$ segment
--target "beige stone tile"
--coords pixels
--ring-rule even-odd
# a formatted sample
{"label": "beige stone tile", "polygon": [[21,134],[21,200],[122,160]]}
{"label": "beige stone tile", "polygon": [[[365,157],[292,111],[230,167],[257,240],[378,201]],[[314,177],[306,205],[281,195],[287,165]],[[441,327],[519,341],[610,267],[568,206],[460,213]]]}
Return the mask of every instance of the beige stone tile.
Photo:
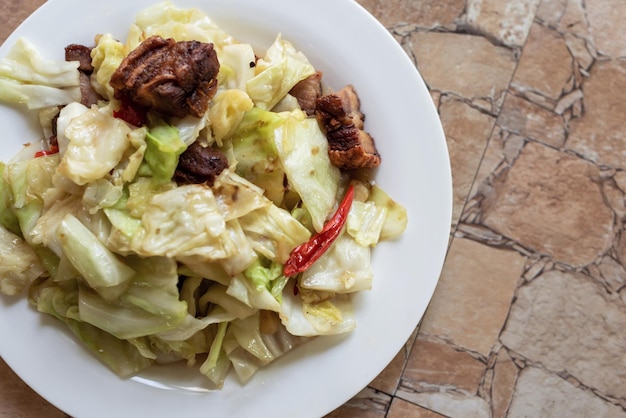
{"label": "beige stone tile", "polygon": [[430,89],[459,96],[468,100],[489,103],[489,106],[481,105],[485,110],[495,115],[501,107],[505,92],[511,79],[516,63],[515,55],[511,49],[494,45],[483,37],[463,34],[432,32],[417,32],[412,34],[410,40],[413,55],[416,57],[418,69]]}
{"label": "beige stone tile", "polygon": [[401,23],[408,23],[423,28],[428,28],[443,27],[454,28],[457,20],[463,13],[465,4],[465,0],[426,0],[417,2],[412,0],[358,0],[359,3],[367,9],[387,27],[391,27]]}
{"label": "beige stone tile", "polygon": [[452,224],[456,225],[466,202],[487,143],[495,122],[494,118],[470,106],[464,102],[453,99],[442,100],[439,109],[439,113],[446,137],[450,156],[453,184],[453,205]]}
{"label": "beige stone tile", "polygon": [[451,390],[473,394],[477,392],[481,380],[487,365],[467,352],[460,351],[446,343],[418,338],[409,357],[402,379],[401,387],[403,391],[411,390],[417,392],[429,392],[443,390]]}
{"label": "beige stone tile", "polygon": [[[582,69],[584,72],[588,71],[595,59],[595,50],[593,50],[592,44],[586,39],[580,37],[570,32],[566,32],[564,35],[564,39],[568,48],[574,59],[578,68]],[[574,75],[578,78],[579,74]]]}
{"label": "beige stone tile", "polygon": [[589,39],[589,30],[587,16],[583,4],[583,0],[542,0],[536,14],[536,18],[546,26],[555,28],[562,33],[571,33],[582,39]]}
{"label": "beige stone tile", "polygon": [[446,417],[479,418],[491,418],[489,403],[484,399],[478,396],[454,392],[436,392],[414,393],[405,393],[399,392],[398,397],[437,413]]}
{"label": "beige stone tile", "polygon": [[445,418],[444,416],[437,413],[421,407],[412,403],[408,402],[398,398],[394,398],[392,402],[388,413],[386,418]]}
{"label": "beige stone tile", "polygon": [[565,141],[566,135],[563,119],[554,113],[528,101],[523,98],[508,94],[505,101],[497,122],[503,130],[515,133],[524,137],[536,140],[550,146],[558,148],[562,147]]}
{"label": "beige stone tile", "polygon": [[519,61],[512,84],[518,90],[523,93],[528,90],[536,92],[556,102],[567,89],[568,81],[572,78],[573,60],[563,36],[553,30],[535,23],[532,27]]}
{"label": "beige stone tile", "polygon": [[606,288],[585,274],[553,270],[544,273],[519,289],[505,328],[500,338],[503,345],[536,364],[540,364],[549,371],[571,376],[588,388],[609,397],[626,398],[626,366],[623,360],[626,343],[626,314],[623,303],[617,294],[607,292]]}
{"label": "beige stone tile", "polygon": [[604,256],[597,264],[597,275],[592,273],[592,277],[604,283],[611,291],[617,292],[626,285],[626,270],[623,265],[613,258],[609,256]]}
{"label": "beige stone tile", "polygon": [[468,0],[466,8],[467,10],[466,23],[475,30],[506,45],[520,47],[524,44],[527,35],[534,18],[540,0]]}
{"label": "beige stone tile", "polygon": [[603,61],[597,63],[592,67],[589,75],[582,84],[585,112],[580,118],[571,120],[570,133],[566,146],[594,162],[616,168],[624,168],[626,155],[626,132],[624,128],[624,114],[626,114],[626,102],[623,98],[623,93],[626,89],[626,61]]}
{"label": "beige stone tile", "polygon": [[514,398],[511,404],[507,418],[544,417],[601,417],[622,418],[626,417],[626,412],[620,407],[604,401],[590,391],[576,386],[556,376],[538,368],[526,368],[521,373],[517,386]]}
{"label": "beige stone tile", "polygon": [[486,197],[483,203],[483,224],[534,251],[550,255],[559,261],[575,266],[583,266],[592,262],[610,247],[614,236],[613,225],[613,213],[605,203],[603,194],[598,182],[600,177],[597,167],[579,158],[536,143],[532,142],[526,145],[512,167],[495,181],[492,193]]}
{"label": "beige stone tile", "polygon": [[492,181],[496,178],[512,164],[519,154],[526,142],[524,138],[514,133],[502,130],[497,124],[493,130],[486,149],[484,153],[470,193],[470,201],[467,205],[469,209],[465,210],[461,217],[461,222],[475,223],[480,221],[481,214],[480,203],[485,195],[492,193]]}
{"label": "beige stone tile", "polygon": [[595,46],[599,54],[614,58],[621,58],[626,57],[626,30],[623,19],[626,14],[626,2],[619,0],[606,0],[602,1],[589,1],[585,2],[586,16],[589,22],[591,35]]}
{"label": "beige stone tile", "polygon": [[27,386],[8,366],[0,357],[0,417],[4,418],[23,417],[65,418],[67,415],[59,410],[44,399]]}
{"label": "beige stone tile", "polygon": [[498,354],[493,369],[493,378],[491,386],[491,401],[493,417],[502,417],[506,416],[506,412],[509,407],[514,391],[519,371],[516,365],[506,351],[503,348]]}
{"label": "beige stone tile", "polygon": [[405,365],[414,343],[417,333],[417,329],[416,329],[403,347],[385,369],[370,383],[370,387],[390,395],[394,395],[404,369]]}
{"label": "beige stone tile", "polygon": [[557,26],[564,14],[569,0],[552,0],[546,1],[544,0],[539,3],[535,16],[537,20],[541,21],[545,24],[553,27]]}
{"label": "beige stone tile", "polygon": [[485,356],[489,355],[505,322],[516,285],[521,276],[526,258],[513,251],[495,248],[466,239],[454,238],[437,287],[430,305],[425,315],[418,335],[433,335]]}
{"label": "beige stone tile", "polygon": [[391,400],[390,396],[376,391],[370,388],[366,388],[349,401],[329,414],[326,415],[325,418],[384,418],[389,407]]}
{"label": "beige stone tile", "polygon": [[607,203],[620,219],[626,217],[626,196],[624,190],[621,189],[616,179],[618,172],[606,170],[602,172],[603,176],[602,189],[607,201]]}
{"label": "beige stone tile", "polygon": [[587,39],[590,35],[590,28],[589,30],[588,20],[585,9],[585,4],[589,4],[592,2],[586,2],[583,0],[568,0],[564,13],[560,20],[559,27],[562,32],[569,32],[581,38]]}

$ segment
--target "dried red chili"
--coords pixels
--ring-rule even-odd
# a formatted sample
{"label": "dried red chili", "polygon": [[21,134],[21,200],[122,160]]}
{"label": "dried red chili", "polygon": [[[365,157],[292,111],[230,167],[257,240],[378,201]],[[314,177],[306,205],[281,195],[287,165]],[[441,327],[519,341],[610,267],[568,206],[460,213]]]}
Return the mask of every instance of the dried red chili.
{"label": "dried red chili", "polygon": [[36,158],[50,155],[55,154],[59,152],[59,150],[57,146],[50,146],[50,149],[48,150],[43,150],[35,152],[34,157]]}
{"label": "dried red chili", "polygon": [[114,110],[112,115],[116,118],[123,120],[128,123],[135,126],[139,127],[144,126],[147,122],[147,109],[135,104],[125,97],[120,100],[120,106],[119,110]]}
{"label": "dried red chili", "polygon": [[354,193],[354,187],[350,185],[336,212],[324,226],[322,230],[306,242],[293,249],[288,259],[283,268],[283,273],[286,277],[290,277],[302,272],[309,268],[313,263],[323,255],[339,235],[346,221],[353,201]]}

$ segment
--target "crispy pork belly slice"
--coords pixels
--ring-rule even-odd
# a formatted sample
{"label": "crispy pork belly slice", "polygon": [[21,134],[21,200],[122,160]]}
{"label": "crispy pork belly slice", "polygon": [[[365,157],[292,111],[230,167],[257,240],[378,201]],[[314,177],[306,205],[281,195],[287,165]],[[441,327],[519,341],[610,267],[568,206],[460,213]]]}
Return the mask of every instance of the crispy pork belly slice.
{"label": "crispy pork belly slice", "polygon": [[90,107],[103,98],[96,92],[91,83],[90,76],[84,72],[80,72],[79,77],[79,85],[81,93],[81,98],[80,103],[86,106],[86,107]]}
{"label": "crispy pork belly slice", "polygon": [[316,117],[325,133],[329,143],[329,156],[332,163],[339,168],[348,169],[373,168],[380,165],[381,159],[373,138],[363,129],[365,116],[360,110],[360,101],[353,85],[348,85],[336,93],[328,94],[321,97],[316,101]]}
{"label": "crispy pork belly slice", "polygon": [[90,47],[78,44],[71,44],[65,47],[65,61],[78,61],[79,65],[78,69],[82,72],[89,74],[93,73],[94,68],[92,64],[92,60],[91,55],[92,48]]}
{"label": "crispy pork belly slice", "polygon": [[224,169],[228,168],[228,161],[226,155],[220,150],[209,147],[205,147],[196,141],[192,144],[181,154],[174,176],[175,181],[179,184],[200,184],[205,183],[212,187],[215,180]]}
{"label": "crispy pork belly slice", "polygon": [[289,93],[296,98],[302,110],[309,116],[311,116],[315,114],[317,99],[322,96],[322,86],[321,81],[322,77],[322,73],[318,71],[314,74],[297,83],[290,91]]}
{"label": "crispy pork belly slice", "polygon": [[94,69],[92,62],[91,54],[92,48],[90,47],[78,44],[71,44],[65,47],[65,61],[79,61],[79,85],[81,93],[81,103],[88,107],[98,102],[101,98],[91,85],[90,76]]}
{"label": "crispy pork belly slice", "polygon": [[213,44],[194,41],[185,41],[177,42],[173,39],[165,39],[159,36],[152,36],[144,41],[125,58],[112,76],[110,83],[115,90],[115,98],[120,99],[125,98],[138,105],[152,109],[164,114],[183,118],[188,115],[200,117],[205,113],[217,88],[217,75],[219,71],[219,62]]}

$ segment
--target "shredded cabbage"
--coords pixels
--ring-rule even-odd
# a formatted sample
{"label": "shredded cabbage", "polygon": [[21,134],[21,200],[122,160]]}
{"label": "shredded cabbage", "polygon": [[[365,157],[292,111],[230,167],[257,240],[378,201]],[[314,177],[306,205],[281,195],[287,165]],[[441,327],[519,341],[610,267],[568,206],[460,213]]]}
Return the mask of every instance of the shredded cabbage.
{"label": "shredded cabbage", "polygon": [[[372,288],[371,251],[380,240],[397,238],[406,228],[407,211],[377,185],[369,185],[330,164],[327,139],[315,118],[306,116],[289,92],[296,83],[317,72],[304,54],[279,34],[264,53],[230,36],[199,9],[180,9],[167,0],[139,12],[124,41],[106,33],[97,35],[92,53],[92,87],[104,98],[89,108],[79,103],[77,63],[44,59],[31,43],[21,38],[0,63],[0,100],[38,109],[38,120],[47,139],[56,128],[57,147],[34,157],[16,158],[0,165],[0,292],[9,296],[25,293],[36,310],[61,320],[101,361],[122,377],[130,376],[153,364],[181,361],[198,369],[218,389],[231,370],[243,384],[258,370],[312,337],[350,332],[356,325],[350,294]],[[109,83],[111,76],[126,56],[146,38],[152,36],[214,43],[220,63],[217,92],[202,117],[172,118],[149,111],[146,126],[136,127],[115,116],[119,104]],[[337,239],[304,273],[287,278],[282,269],[294,250],[325,228],[349,182],[361,182],[360,192]],[[178,184],[174,178],[180,156],[196,141],[224,152],[229,164],[210,184]]]}
{"label": "shredded cabbage", "polygon": [[60,173],[78,185],[84,185],[91,181],[97,180],[105,176],[119,164],[125,152],[130,146],[129,136],[132,129],[123,121],[114,117],[108,108],[92,108],[70,120],[63,133],[69,140],[68,144],[58,169]]}
{"label": "shredded cabbage", "polygon": [[93,71],[93,87],[101,96],[112,100],[114,97],[114,89],[109,83],[112,75],[125,57],[128,52],[124,44],[115,39],[111,34],[103,34],[97,38],[97,43],[91,52]]}
{"label": "shredded cabbage", "polygon": [[7,102],[17,103],[26,105],[30,109],[38,109],[67,104],[76,101],[80,101],[80,96],[78,62],[74,61],[51,60],[43,58],[38,52],[35,46],[24,38],[19,38],[6,55],[0,62],[0,100]]}
{"label": "shredded cabbage", "polygon": [[246,83],[247,92],[257,106],[263,109],[271,110],[298,82],[315,73],[315,69],[304,54],[296,49],[290,42],[278,35],[274,42],[266,52],[265,56],[257,62],[255,76]]}

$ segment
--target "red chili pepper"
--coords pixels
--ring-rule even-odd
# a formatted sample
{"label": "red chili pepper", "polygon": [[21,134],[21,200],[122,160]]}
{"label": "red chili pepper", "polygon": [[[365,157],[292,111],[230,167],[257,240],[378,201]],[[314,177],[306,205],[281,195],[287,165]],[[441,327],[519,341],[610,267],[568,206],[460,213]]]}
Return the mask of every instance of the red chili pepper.
{"label": "red chili pepper", "polygon": [[147,109],[141,106],[137,105],[133,103],[127,97],[123,97],[120,101],[120,109],[113,111],[113,116],[116,118],[121,119],[130,124],[139,127],[144,126],[147,122]]}
{"label": "red chili pepper", "polygon": [[321,231],[313,236],[306,242],[298,246],[291,251],[290,256],[283,268],[283,273],[286,277],[290,277],[302,272],[309,268],[313,263],[323,255],[339,235],[347,219],[348,214],[352,204],[354,195],[354,188],[351,184],[346,193],[337,210],[330,220],[326,223]]}
{"label": "red chili pepper", "polygon": [[35,152],[34,157],[36,158],[51,155],[59,152],[59,150],[57,146],[50,146],[50,149],[48,150],[43,150]]}

